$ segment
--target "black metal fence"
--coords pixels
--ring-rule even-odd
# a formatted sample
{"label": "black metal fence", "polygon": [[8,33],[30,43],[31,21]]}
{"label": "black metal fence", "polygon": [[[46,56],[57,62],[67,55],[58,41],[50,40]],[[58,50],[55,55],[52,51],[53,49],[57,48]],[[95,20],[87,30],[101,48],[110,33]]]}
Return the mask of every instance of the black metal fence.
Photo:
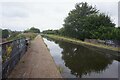
{"label": "black metal fence", "polygon": [[19,39],[12,41],[4,43],[3,42],[0,46],[1,50],[0,52],[2,55],[2,78],[7,78],[9,74],[13,69],[18,62],[19,62],[20,58],[24,55],[27,50],[27,44],[26,46],[27,42],[26,39],[22,38],[24,39]]}

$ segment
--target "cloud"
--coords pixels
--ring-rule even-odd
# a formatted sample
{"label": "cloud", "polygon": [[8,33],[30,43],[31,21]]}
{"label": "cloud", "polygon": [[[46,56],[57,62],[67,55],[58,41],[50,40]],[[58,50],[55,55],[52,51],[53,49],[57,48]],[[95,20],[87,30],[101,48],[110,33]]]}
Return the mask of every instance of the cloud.
{"label": "cloud", "polygon": [[5,18],[3,17],[12,18],[24,18],[29,16],[29,13],[28,13],[26,8],[25,10],[26,6],[22,3],[17,3],[13,2],[15,3],[9,2],[4,2],[6,3],[2,3],[2,17]]}
{"label": "cloud", "polygon": [[[58,29],[62,27],[62,25],[64,22],[65,17],[67,17],[69,11],[73,9],[74,9],[75,3],[80,2],[84,0],[62,0],[58,1],[54,0],[48,1],[50,0],[40,0],[37,2],[2,2],[2,8],[1,7],[0,10],[2,9],[2,23],[3,28],[8,28],[14,30],[24,30],[33,26],[34,26],[40,29],[41,31],[47,29]],[[116,0],[111,2],[105,2],[95,1],[85,0],[90,4],[94,6],[95,4],[98,10],[99,8],[100,12],[103,12],[109,15],[113,21],[114,22],[117,24],[118,20],[117,21],[118,13],[117,4]],[[33,1],[35,0],[30,0]]]}
{"label": "cloud", "polygon": [[[111,21],[115,23],[117,27],[118,25],[118,2],[98,2],[93,4],[96,4],[97,9],[101,10],[99,11],[103,13],[104,13],[109,16],[111,17]],[[101,4],[102,4],[102,5],[101,6]]]}
{"label": "cloud", "polygon": [[0,2],[52,2],[52,3],[56,2],[60,3],[58,2],[72,2],[70,3],[79,2],[86,2],[84,1],[89,2],[118,2],[120,0],[1,0]]}
{"label": "cloud", "polygon": [[118,24],[120,27],[120,2],[119,0],[118,7]]}

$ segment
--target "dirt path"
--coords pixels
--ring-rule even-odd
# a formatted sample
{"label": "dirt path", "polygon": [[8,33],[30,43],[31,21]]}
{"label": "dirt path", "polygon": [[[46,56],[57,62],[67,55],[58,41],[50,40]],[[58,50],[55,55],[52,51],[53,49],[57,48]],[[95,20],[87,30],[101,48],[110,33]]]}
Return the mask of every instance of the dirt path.
{"label": "dirt path", "polygon": [[15,68],[10,75],[9,78],[61,78],[61,76],[52,58],[52,57],[49,52],[43,41],[43,40],[40,35],[36,37],[35,40],[32,41],[30,47],[27,52],[22,58]]}

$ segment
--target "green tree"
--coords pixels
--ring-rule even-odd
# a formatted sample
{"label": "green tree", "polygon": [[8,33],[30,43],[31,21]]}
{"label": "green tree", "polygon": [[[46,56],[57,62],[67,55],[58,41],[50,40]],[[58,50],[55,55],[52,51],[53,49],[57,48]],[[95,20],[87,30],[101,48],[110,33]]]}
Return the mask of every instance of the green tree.
{"label": "green tree", "polygon": [[30,32],[35,33],[40,33],[40,30],[38,28],[32,27],[30,29],[23,31],[26,33]]}
{"label": "green tree", "polygon": [[45,30],[41,33],[48,34],[59,34],[59,30]]}
{"label": "green tree", "polygon": [[87,4],[85,1],[85,3],[81,2],[83,3],[79,3],[75,5],[75,9],[74,9],[71,11],[70,11],[68,15],[64,21],[64,34],[67,36],[77,38],[83,40],[86,38],[96,38],[92,36],[100,35],[99,34],[98,32],[97,32],[100,27],[102,28],[105,27],[113,27],[116,25],[111,22],[113,21],[111,21],[109,16],[99,12],[100,11],[95,8],[96,7],[92,7],[92,6]]}
{"label": "green tree", "polygon": [[73,10],[69,12],[68,17],[63,21],[65,22],[64,25],[65,32],[67,36],[73,37],[81,39],[85,39],[84,38],[85,34],[84,36],[85,30],[84,30],[86,26],[85,20],[86,22],[86,17],[90,15],[98,13],[98,10],[97,9],[92,7],[93,6],[89,6],[86,2],[84,3],[79,3],[75,5],[75,9],[73,9]]}
{"label": "green tree", "polygon": [[[111,28],[113,29],[115,25],[116,24],[112,23],[109,16],[102,13],[98,14],[90,15],[91,16],[87,17],[86,21],[86,25],[85,29],[87,32],[86,33],[86,37],[89,38],[98,38],[102,37],[100,36],[102,32],[103,33],[105,33],[103,34],[110,32],[111,31],[110,27]],[[101,29],[103,28],[104,29],[99,32],[101,33],[97,32]],[[95,36],[96,35],[96,37],[92,37]]]}
{"label": "green tree", "polygon": [[112,34],[111,38],[115,40],[119,40],[120,42],[120,28],[119,27],[117,28],[112,29],[111,35]]}
{"label": "green tree", "polygon": [[31,29],[30,27],[30,32],[36,33],[40,33],[40,30],[36,28],[32,27]]}
{"label": "green tree", "polygon": [[3,29],[5,30],[2,30],[2,38],[8,38],[9,36],[9,31],[7,29]]}

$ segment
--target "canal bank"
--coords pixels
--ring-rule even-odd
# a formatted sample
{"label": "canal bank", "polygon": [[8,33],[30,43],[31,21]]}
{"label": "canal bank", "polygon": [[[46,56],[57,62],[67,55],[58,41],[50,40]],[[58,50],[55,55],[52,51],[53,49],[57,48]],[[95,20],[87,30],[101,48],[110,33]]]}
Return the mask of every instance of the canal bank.
{"label": "canal bank", "polygon": [[52,55],[51,57],[50,53],[47,48],[41,36],[39,34],[31,43],[30,47],[27,52],[21,59],[20,61],[13,70],[9,76],[9,78],[61,78],[61,76],[57,68],[56,63],[55,65],[53,58],[52,60]]}
{"label": "canal bank", "polygon": [[75,39],[65,37],[56,35],[43,35],[53,39],[67,42],[75,44],[84,46],[90,49],[101,52],[105,53],[109,54],[108,53],[114,56],[118,59],[119,59],[120,55],[120,48],[116,48],[108,46],[100,45],[93,44],[91,43],[85,42]]}

